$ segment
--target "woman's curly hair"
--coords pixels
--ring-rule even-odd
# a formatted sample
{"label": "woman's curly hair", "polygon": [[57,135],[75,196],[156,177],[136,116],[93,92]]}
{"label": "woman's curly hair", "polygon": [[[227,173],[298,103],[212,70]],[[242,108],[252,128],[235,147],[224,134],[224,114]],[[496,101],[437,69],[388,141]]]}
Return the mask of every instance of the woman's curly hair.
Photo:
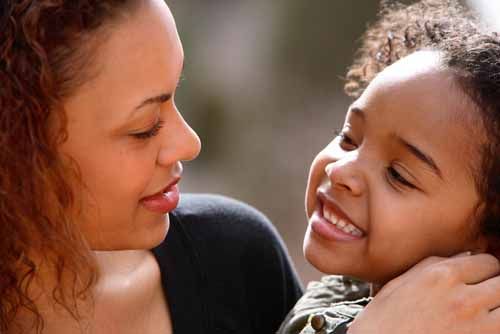
{"label": "woman's curly hair", "polygon": [[32,313],[37,333],[43,331],[43,319],[29,291],[42,268],[50,268],[57,282],[50,294],[54,301],[68,310],[75,319],[79,318],[77,303],[79,298],[87,297],[97,278],[97,269],[86,242],[75,226],[73,219],[76,205],[71,185],[79,176],[77,168],[68,168],[57,148],[67,138],[65,113],[62,107],[64,99],[93,75],[90,69],[94,49],[102,40],[103,31],[123,13],[131,8],[132,0],[1,0],[0,5],[0,333],[8,332],[17,313],[28,310]]}
{"label": "woman's curly hair", "polygon": [[[487,27],[483,26],[475,14],[461,5],[455,0],[422,0],[412,5],[383,1],[378,21],[368,28],[361,40],[361,44],[354,62],[346,75],[345,92],[352,97],[358,98],[374,77],[385,68],[400,59],[416,51],[426,49],[439,51],[443,57],[443,65],[453,73],[461,89],[474,103],[477,108],[472,112],[478,112],[486,131],[487,142],[481,150],[482,158],[480,171],[475,173],[475,182],[481,198],[481,209],[480,216],[481,232],[495,240],[500,240],[500,38],[496,32],[488,32]],[[490,243],[490,251],[498,255],[500,247],[498,243]]]}

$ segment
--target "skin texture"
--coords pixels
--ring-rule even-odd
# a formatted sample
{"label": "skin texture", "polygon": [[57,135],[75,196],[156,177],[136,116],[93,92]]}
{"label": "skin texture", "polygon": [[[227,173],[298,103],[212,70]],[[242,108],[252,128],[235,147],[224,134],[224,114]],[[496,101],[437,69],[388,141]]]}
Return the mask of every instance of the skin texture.
{"label": "skin texture", "polygon": [[[92,334],[111,333],[170,333],[172,329],[167,302],[163,294],[158,264],[149,250],[164,240],[169,227],[168,215],[149,210],[141,204],[141,199],[159,192],[182,174],[181,161],[194,159],[200,151],[200,139],[183,119],[177,109],[174,100],[183,65],[184,55],[172,14],[162,0],[145,0],[126,17],[97,33],[98,46],[92,62],[96,74],[64,102],[64,106],[68,119],[68,140],[61,146],[61,153],[78,166],[85,186],[75,185],[77,200],[81,206],[81,214],[76,223],[83,233],[98,262],[100,276],[94,291],[93,308],[84,300],[79,310],[84,318],[79,324],[66,312],[52,302],[51,296],[46,296],[44,286],[33,287],[45,324],[45,333],[81,333],[82,328]],[[163,95],[171,97],[137,108],[146,100]],[[30,323],[26,318],[30,314],[20,314],[17,322],[23,326]],[[152,131],[161,120],[163,126]],[[148,131],[156,135],[145,136]]]}
{"label": "skin texture", "polygon": [[[465,250],[485,251],[488,242],[478,232],[474,219],[479,199],[471,173],[480,157],[475,149],[482,139],[473,130],[480,126],[474,122],[472,105],[455,85],[451,74],[440,67],[439,52],[421,51],[404,58],[387,68],[374,79],[362,95],[349,109],[341,134],[317,155],[311,166],[306,198],[306,207],[309,223],[304,242],[305,257],[322,272],[349,275],[382,285],[428,256],[449,256]],[[350,240],[335,240],[317,232],[319,218],[322,214],[318,191],[323,192],[364,235]],[[400,139],[411,144],[433,160],[439,172],[417,157]]]}

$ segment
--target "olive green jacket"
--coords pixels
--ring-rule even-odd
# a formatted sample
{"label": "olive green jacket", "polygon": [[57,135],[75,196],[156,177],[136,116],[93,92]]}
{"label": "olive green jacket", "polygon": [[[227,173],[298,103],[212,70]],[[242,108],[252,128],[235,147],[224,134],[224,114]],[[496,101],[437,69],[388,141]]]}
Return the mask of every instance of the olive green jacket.
{"label": "olive green jacket", "polygon": [[320,282],[312,282],[308,284],[305,294],[288,314],[277,333],[278,334],[345,334],[349,325],[356,316],[367,304],[371,299],[369,296],[369,284],[345,277],[339,276],[324,276]]}

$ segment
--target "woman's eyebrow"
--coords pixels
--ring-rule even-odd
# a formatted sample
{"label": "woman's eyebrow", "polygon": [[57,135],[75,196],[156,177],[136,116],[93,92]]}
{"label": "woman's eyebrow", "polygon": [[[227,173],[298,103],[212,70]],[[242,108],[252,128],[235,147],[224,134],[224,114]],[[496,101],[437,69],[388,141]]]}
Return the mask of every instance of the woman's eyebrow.
{"label": "woman's eyebrow", "polygon": [[431,169],[439,178],[443,179],[442,174],[440,170],[435,162],[432,158],[432,157],[425,153],[414,145],[408,142],[402,138],[398,136],[396,136],[396,140],[404,147],[413,155],[418,159],[430,167]]}
{"label": "woman's eyebrow", "polygon": [[148,105],[153,104],[160,104],[166,102],[171,99],[172,95],[171,93],[164,93],[162,94],[148,98],[141,102],[138,106],[134,108],[134,112]]}
{"label": "woman's eyebrow", "polygon": [[[172,98],[173,93],[163,93],[161,94],[156,96],[150,97],[141,102],[138,106],[134,108],[132,114],[136,112],[138,110],[148,105],[155,104],[160,104],[164,103],[168,101]],[[176,88],[178,88],[180,84],[180,81],[184,79],[183,73],[185,67],[183,62],[181,72],[178,84],[177,84]]]}
{"label": "woman's eyebrow", "polygon": [[161,104],[165,102],[166,102],[172,98],[172,93],[163,93],[156,96],[154,96],[147,98],[140,103],[128,114],[127,119],[130,119],[138,112],[143,108],[149,105],[157,104]]}

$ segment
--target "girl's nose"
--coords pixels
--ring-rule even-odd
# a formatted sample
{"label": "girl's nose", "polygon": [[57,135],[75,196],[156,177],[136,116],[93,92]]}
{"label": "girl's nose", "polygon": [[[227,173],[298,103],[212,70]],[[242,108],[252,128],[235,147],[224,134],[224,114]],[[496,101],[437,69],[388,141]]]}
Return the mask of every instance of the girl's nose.
{"label": "girl's nose", "polygon": [[365,189],[365,183],[362,171],[356,156],[345,157],[336,161],[328,163],[325,167],[325,173],[330,180],[333,188],[349,192],[353,196],[361,196]]}

